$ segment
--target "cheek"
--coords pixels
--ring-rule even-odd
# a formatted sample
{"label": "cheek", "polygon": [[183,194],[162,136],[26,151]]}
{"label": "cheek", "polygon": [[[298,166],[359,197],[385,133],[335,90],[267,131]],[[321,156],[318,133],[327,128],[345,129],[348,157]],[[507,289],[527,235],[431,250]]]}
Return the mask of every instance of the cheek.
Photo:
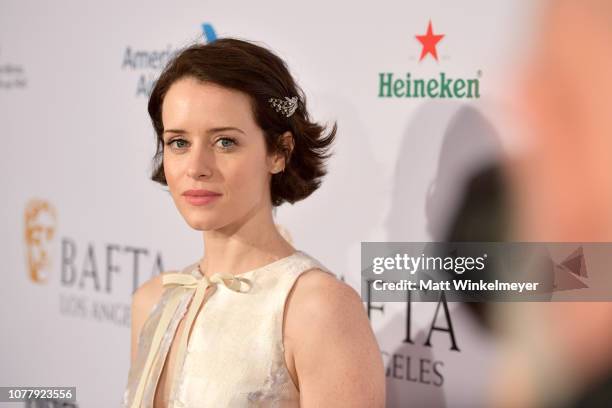
{"label": "cheek", "polygon": [[256,196],[261,195],[266,185],[266,177],[267,173],[263,158],[245,157],[240,160],[237,160],[225,166],[224,177],[228,188],[233,194],[247,198],[244,196]]}
{"label": "cheek", "polygon": [[175,183],[181,170],[180,167],[180,162],[176,160],[172,160],[171,156],[164,156],[163,161],[163,165],[164,173],[168,186],[172,192],[172,190],[176,183]]}

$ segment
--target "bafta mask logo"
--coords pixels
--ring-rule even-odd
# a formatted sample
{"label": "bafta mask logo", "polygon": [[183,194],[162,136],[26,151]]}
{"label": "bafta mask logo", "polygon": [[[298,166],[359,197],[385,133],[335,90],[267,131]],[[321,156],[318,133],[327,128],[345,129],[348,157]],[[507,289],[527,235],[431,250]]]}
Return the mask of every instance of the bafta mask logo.
{"label": "bafta mask logo", "polygon": [[38,199],[31,199],[26,206],[24,217],[25,219],[25,238],[27,253],[27,264],[30,278],[33,282],[42,283],[47,281],[51,262],[50,255],[51,245],[55,232],[57,220],[56,210],[47,201]]}
{"label": "bafta mask logo", "polygon": [[574,290],[575,289],[588,288],[588,285],[584,281],[588,276],[587,271],[586,260],[582,246],[580,246],[568,256],[559,264],[555,264],[554,273],[554,280],[553,287],[554,291]]}

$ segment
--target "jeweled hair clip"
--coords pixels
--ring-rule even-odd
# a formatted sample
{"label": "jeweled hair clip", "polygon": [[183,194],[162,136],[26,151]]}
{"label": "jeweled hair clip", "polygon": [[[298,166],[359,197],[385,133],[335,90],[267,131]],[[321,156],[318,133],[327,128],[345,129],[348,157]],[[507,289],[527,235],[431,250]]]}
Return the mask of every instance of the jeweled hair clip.
{"label": "jeweled hair clip", "polygon": [[273,97],[269,99],[269,101],[274,109],[278,112],[283,114],[287,117],[289,117],[294,113],[297,108],[298,104],[298,99],[297,95],[292,97],[285,97],[284,100],[279,98],[275,98]]}

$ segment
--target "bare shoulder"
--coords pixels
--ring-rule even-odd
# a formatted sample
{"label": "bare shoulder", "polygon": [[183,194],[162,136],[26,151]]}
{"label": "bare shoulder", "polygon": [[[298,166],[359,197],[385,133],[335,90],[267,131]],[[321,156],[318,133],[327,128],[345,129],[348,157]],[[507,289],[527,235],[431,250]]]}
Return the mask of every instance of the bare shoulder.
{"label": "bare shoulder", "polygon": [[131,312],[131,361],[133,362],[136,356],[138,340],[142,328],[147,318],[154,307],[159,301],[163,292],[163,285],[162,278],[164,274],[169,272],[163,272],[151,278],[137,288],[132,297]]}
{"label": "bare shoulder", "polygon": [[133,295],[132,303],[132,307],[138,309],[147,309],[149,305],[154,305],[159,299],[163,291],[162,278],[166,272],[163,272],[151,278],[137,288]]}
{"label": "bare shoulder", "polygon": [[344,401],[345,407],[383,407],[385,395],[384,372],[381,353],[360,295],[352,287],[328,272],[318,269],[313,269],[300,274],[288,296],[286,307],[285,335],[289,345],[301,396],[301,405],[306,406],[323,406],[330,401]]}
{"label": "bare shoulder", "polygon": [[343,320],[347,318],[346,314],[355,314],[359,315],[364,311],[362,301],[358,293],[350,286],[332,274],[316,267],[301,274],[296,281],[290,295],[289,305],[287,307],[291,309],[294,314],[304,314],[308,315],[315,314],[322,318],[336,320]]}
{"label": "bare shoulder", "polygon": [[329,334],[331,329],[333,332],[348,333],[341,328],[361,327],[366,336],[369,336],[369,321],[360,296],[353,288],[332,274],[317,268],[302,273],[297,279],[287,298],[285,317],[285,328],[286,340],[291,343],[290,347],[293,352],[298,353],[301,345],[305,345],[308,339],[316,341]]}

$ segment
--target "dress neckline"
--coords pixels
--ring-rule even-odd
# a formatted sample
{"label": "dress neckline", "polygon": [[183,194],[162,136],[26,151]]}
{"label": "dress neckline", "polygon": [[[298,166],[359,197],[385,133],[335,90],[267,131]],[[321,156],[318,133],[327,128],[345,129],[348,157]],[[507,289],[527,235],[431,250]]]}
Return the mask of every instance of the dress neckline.
{"label": "dress neckline", "polygon": [[[241,277],[247,276],[264,269],[277,266],[282,263],[302,253],[302,250],[295,250],[294,252],[286,256],[273,261],[260,267],[255,268],[241,273],[235,274],[230,274],[234,276]],[[203,258],[199,258],[201,259],[195,263],[192,268],[192,273],[196,273],[199,276],[205,276],[201,271],[199,266]]]}

